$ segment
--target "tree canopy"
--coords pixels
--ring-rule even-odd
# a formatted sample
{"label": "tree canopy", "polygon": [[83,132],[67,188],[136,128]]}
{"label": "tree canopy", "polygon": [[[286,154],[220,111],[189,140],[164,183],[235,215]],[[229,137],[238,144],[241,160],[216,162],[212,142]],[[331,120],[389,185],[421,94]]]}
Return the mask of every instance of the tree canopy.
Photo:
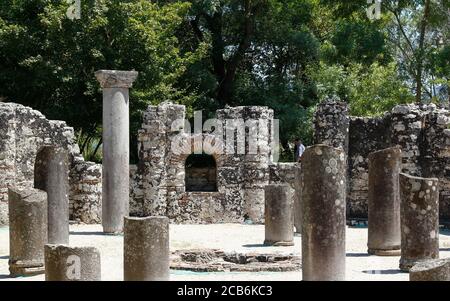
{"label": "tree canopy", "polygon": [[336,95],[350,104],[351,112],[358,115],[378,115],[400,103],[418,101],[448,103],[450,79],[450,5],[448,0],[382,0],[381,19],[369,19],[366,13],[367,1],[309,0],[108,0],[82,0],[81,18],[73,20],[66,15],[69,5],[66,0],[3,0],[0,4],[0,98],[25,104],[41,111],[50,118],[64,120],[76,129],[84,153],[95,156],[101,142],[101,90],[94,76],[96,69],[138,70],[140,74],[131,92],[132,140],[134,144],[142,113],[146,106],[168,100],[186,105],[190,114],[195,110],[204,110],[204,116],[211,116],[216,109],[229,105],[265,105],[274,109],[276,118],[280,119],[281,144],[286,158],[290,158],[290,142],[298,136],[309,143],[311,135],[311,117],[317,103],[331,95]]}

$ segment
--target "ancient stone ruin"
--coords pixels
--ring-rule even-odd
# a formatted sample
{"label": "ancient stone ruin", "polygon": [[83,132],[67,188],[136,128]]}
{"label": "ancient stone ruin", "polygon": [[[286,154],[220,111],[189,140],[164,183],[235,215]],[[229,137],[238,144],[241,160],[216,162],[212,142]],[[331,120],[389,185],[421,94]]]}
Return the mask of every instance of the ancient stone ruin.
{"label": "ancient stone ruin", "polygon": [[[335,100],[325,101],[318,106],[314,119],[314,145],[306,149],[301,163],[276,163],[274,150],[276,121],[271,108],[253,106],[227,107],[216,112],[215,119],[196,128],[196,117],[194,113],[194,132],[186,118],[186,107],[167,102],[147,107],[139,134],[139,163],[129,167],[128,122],[128,90],[137,73],[103,71],[96,74],[103,87],[107,126],[103,136],[105,158],[103,166],[83,160],[74,137],[74,130],[61,121],[48,120],[39,112],[15,103],[0,103],[0,224],[10,224],[10,263],[11,277],[44,273],[46,280],[101,280],[100,252],[94,247],[80,247],[69,245],[69,219],[81,223],[103,223],[103,233],[116,234],[123,232],[123,280],[170,280],[170,268],[197,271],[302,271],[303,280],[346,280],[346,218],[369,218],[368,254],[398,256],[400,247],[400,271],[411,271],[411,280],[449,279],[448,261],[439,261],[439,218],[450,218],[450,111],[431,105],[400,105],[381,117],[367,118],[349,116],[347,104]],[[265,223],[265,240],[258,243],[275,248],[295,246],[294,231],[302,235],[301,256],[284,253],[229,252],[218,249],[198,249],[170,250],[169,223],[197,224],[218,223]],[[112,141],[122,141],[117,148]]]}
{"label": "ancient stone ruin", "polygon": [[368,210],[368,157],[369,153],[398,145],[402,151],[402,160],[401,171],[411,175],[431,178],[435,177],[439,179],[440,206],[439,211],[440,217],[450,218],[450,110],[437,107],[433,104],[425,105],[410,104],[406,105],[398,105],[380,117],[355,117],[349,115],[347,103],[331,99],[331,100],[320,103],[314,116],[314,143],[322,143],[344,149],[348,160],[347,180],[347,209],[348,217],[357,217],[367,218]]}
{"label": "ancient stone ruin", "polygon": [[[168,216],[173,223],[200,223],[243,222],[247,220],[257,223],[264,222],[264,186],[270,183],[288,183],[294,186],[294,163],[276,164],[272,163],[272,133],[273,111],[266,107],[230,107],[216,111],[216,119],[223,127],[223,141],[237,138],[236,130],[228,121],[239,120],[246,122],[257,120],[265,124],[258,128],[258,154],[241,154],[236,151],[228,153],[213,152],[209,154],[195,154],[196,148],[201,148],[203,141],[214,141],[215,137],[208,133],[189,133],[185,127],[186,111],[185,106],[169,103],[163,103],[158,106],[149,106],[144,114],[142,127],[139,133],[139,162],[133,174],[131,183],[130,214],[136,216],[159,215]],[[189,149],[178,154],[171,143],[176,139],[183,149]],[[248,131],[245,140],[245,150],[249,147]],[[234,144],[239,147],[238,141]]]}
{"label": "ancient stone ruin", "polygon": [[6,103],[0,102],[0,225],[8,225],[8,209],[7,200],[8,186],[34,187],[35,177],[35,166],[40,163],[35,159],[42,157],[40,152],[45,152],[45,146],[57,147],[67,151],[69,155],[70,181],[69,193],[70,205],[70,218],[75,221],[87,223],[100,223],[101,211],[100,203],[101,197],[101,165],[85,161],[79,152],[79,148],[75,140],[73,128],[67,126],[65,122],[49,120],[39,112],[28,107],[13,103]]}

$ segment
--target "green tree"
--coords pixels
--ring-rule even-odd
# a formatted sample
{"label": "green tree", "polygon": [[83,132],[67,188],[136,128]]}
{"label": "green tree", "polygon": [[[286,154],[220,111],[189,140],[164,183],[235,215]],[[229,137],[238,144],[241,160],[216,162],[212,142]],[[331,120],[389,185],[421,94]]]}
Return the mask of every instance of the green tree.
{"label": "green tree", "polygon": [[391,110],[395,105],[413,102],[414,97],[409,89],[398,76],[396,63],[390,63],[384,66],[374,62],[368,69],[359,63],[353,63],[346,68],[341,65],[327,65],[322,63],[311,69],[311,77],[315,80],[319,97],[322,100],[331,95],[334,95],[348,102],[350,107],[350,113],[355,116],[374,116],[381,115],[385,112]]}
{"label": "green tree", "polygon": [[90,141],[95,141],[101,126],[102,103],[101,90],[94,76],[95,71],[100,69],[139,70],[139,77],[132,90],[131,115],[133,133],[135,134],[140,123],[142,110],[150,103],[156,103],[166,100],[189,104],[195,100],[196,94],[176,88],[176,84],[188,66],[201,57],[203,48],[199,47],[194,51],[181,52],[175,32],[183,21],[189,7],[188,3],[177,2],[162,5],[143,0],[118,1],[114,0],[96,0],[82,1],[81,20],[71,20],[65,15],[69,5],[63,0],[54,1],[38,0],[3,0],[0,5],[0,95],[9,100],[31,106],[45,113],[49,118],[66,120],[69,124],[82,132],[83,140],[80,145],[87,148]]}

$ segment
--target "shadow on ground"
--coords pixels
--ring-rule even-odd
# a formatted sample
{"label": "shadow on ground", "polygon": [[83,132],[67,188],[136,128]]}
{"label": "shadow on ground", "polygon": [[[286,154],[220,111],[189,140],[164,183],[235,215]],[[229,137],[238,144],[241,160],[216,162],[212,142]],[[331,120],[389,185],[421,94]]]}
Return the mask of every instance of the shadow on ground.
{"label": "shadow on ground", "polygon": [[363,270],[362,272],[366,274],[396,274],[405,273],[398,269],[388,269],[386,270]]}
{"label": "shadow on ground", "polygon": [[243,247],[248,248],[263,247],[271,247],[270,245],[258,244],[246,244],[242,245]]}
{"label": "shadow on ground", "polygon": [[347,252],[346,257],[367,257],[371,256],[370,254],[366,253],[348,253]]}
{"label": "shadow on ground", "polygon": [[68,233],[71,235],[85,235],[104,236],[123,236],[123,234],[110,234],[102,232],[83,232],[81,231],[79,232],[72,231]]}

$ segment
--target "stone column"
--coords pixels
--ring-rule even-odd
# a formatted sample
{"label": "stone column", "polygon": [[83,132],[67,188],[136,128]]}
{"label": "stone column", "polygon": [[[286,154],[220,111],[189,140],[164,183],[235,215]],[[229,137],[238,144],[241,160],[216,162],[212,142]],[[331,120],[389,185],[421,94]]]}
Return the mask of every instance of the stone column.
{"label": "stone column", "polygon": [[396,256],[400,255],[401,234],[400,233],[400,208],[399,175],[401,167],[401,150],[398,146],[378,151],[369,154],[368,204],[368,253],[381,256]]}
{"label": "stone column", "polygon": [[434,178],[424,178],[416,177],[401,173],[400,176],[400,189],[401,203],[400,207],[401,217],[401,250],[400,269],[403,271],[409,271],[412,266],[420,262],[432,259],[439,259],[439,225],[438,218],[439,200],[438,179]]}
{"label": "stone column", "polygon": [[137,77],[138,73],[134,71],[120,71],[102,70],[95,73],[95,74],[103,90],[103,161],[102,184],[102,219],[103,231],[106,233],[119,233],[123,231],[123,218],[128,215],[129,209],[129,98],[129,89]]}
{"label": "stone column", "polygon": [[344,150],[322,145],[315,145],[306,149],[302,161],[303,174],[302,205],[303,214],[302,233],[302,270],[303,280],[317,281],[345,280],[345,260],[346,256],[345,243],[346,219],[346,165]]}
{"label": "stone column", "polygon": [[432,260],[421,262],[413,266],[409,271],[410,281],[450,281],[450,259],[444,259]]}
{"label": "stone column", "polygon": [[265,238],[264,245],[283,246],[290,246],[294,245],[293,237],[294,239],[293,202],[293,191],[289,185],[285,184],[270,184],[265,187]]}
{"label": "stone column", "polygon": [[12,277],[40,274],[44,272],[44,246],[47,242],[47,194],[43,191],[31,188],[9,188],[8,193],[9,202],[10,244],[9,271]]}
{"label": "stone column", "polygon": [[101,263],[99,251],[93,247],[70,247],[66,245],[55,245],[47,244],[45,247],[45,281],[101,281]]}
{"label": "stone column", "polygon": [[303,177],[301,164],[299,162],[295,167],[295,180],[294,188],[295,186],[294,203],[294,219],[295,233],[297,233],[301,234],[302,215],[301,202],[302,197],[301,197]]}
{"label": "stone column", "polygon": [[132,217],[125,217],[124,228],[124,281],[169,281],[170,252],[169,245],[169,219],[166,217],[158,217],[153,216],[144,218]]}
{"label": "stone column", "polygon": [[68,152],[63,149],[58,147],[48,146],[41,150],[36,158],[35,169],[35,174],[34,187],[46,191],[48,200],[48,243],[53,244],[69,244],[69,200],[68,196],[69,188]]}

